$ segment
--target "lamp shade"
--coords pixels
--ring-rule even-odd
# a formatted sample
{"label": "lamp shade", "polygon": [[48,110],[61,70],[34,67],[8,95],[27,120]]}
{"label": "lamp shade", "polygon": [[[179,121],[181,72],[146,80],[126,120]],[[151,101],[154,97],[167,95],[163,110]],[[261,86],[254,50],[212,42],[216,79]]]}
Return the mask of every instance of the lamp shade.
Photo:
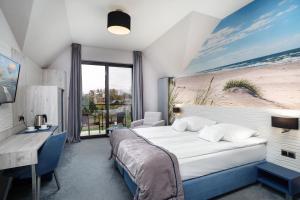
{"label": "lamp shade", "polygon": [[108,13],[107,23],[107,27],[108,31],[114,34],[121,35],[125,35],[130,33],[131,23],[131,19],[129,15],[119,10],[115,10],[117,11],[112,11]]}
{"label": "lamp shade", "polygon": [[271,119],[272,127],[274,127],[286,129],[294,129],[298,130],[299,128],[299,118],[294,118],[280,117],[272,116]]}
{"label": "lamp shade", "polygon": [[181,112],[181,111],[180,107],[173,107],[173,113],[176,113],[174,114],[179,113]]}

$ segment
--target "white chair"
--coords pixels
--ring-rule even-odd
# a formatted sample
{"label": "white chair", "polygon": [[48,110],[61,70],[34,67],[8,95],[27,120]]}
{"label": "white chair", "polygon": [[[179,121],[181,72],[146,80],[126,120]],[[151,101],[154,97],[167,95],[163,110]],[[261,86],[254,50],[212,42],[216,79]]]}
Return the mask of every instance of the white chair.
{"label": "white chair", "polygon": [[160,119],[162,118],[162,116],[161,112],[145,112],[145,114],[144,119],[139,120],[131,122],[131,128],[139,128],[148,127],[159,126],[163,126],[165,125],[165,121]]}

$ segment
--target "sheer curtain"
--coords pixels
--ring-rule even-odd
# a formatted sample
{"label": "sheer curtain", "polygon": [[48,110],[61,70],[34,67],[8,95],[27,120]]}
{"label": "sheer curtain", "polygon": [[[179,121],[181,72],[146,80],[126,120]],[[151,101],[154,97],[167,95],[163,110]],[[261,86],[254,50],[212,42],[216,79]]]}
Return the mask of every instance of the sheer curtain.
{"label": "sheer curtain", "polygon": [[73,143],[77,142],[80,142],[81,122],[81,107],[82,87],[82,83],[81,62],[81,46],[82,45],[73,43],[72,45],[71,66],[70,81],[69,94],[68,115],[68,141]]}
{"label": "sheer curtain", "polygon": [[142,52],[138,51],[134,51],[133,54],[133,80],[132,103],[132,114],[133,120],[138,120],[143,118],[143,79],[142,60]]}

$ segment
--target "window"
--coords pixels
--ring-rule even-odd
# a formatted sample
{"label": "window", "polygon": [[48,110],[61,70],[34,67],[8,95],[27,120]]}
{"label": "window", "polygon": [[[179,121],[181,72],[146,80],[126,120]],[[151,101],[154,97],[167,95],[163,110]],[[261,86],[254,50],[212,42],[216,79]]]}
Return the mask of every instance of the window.
{"label": "window", "polygon": [[115,64],[92,62],[83,62],[82,65],[82,126],[81,137],[102,136],[107,134],[107,129],[113,125],[117,124],[121,126],[130,126],[132,118],[131,112],[132,106],[131,96],[132,82],[132,65]]}

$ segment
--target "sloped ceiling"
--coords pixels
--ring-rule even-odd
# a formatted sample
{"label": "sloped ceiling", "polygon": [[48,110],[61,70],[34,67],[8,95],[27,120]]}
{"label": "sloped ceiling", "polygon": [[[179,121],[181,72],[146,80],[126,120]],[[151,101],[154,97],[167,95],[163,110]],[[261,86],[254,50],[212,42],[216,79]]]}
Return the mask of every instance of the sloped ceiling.
{"label": "sloped ceiling", "polygon": [[25,41],[23,46],[23,50],[25,54],[29,56],[39,64],[39,65],[44,66],[50,64],[53,59],[65,48],[72,43],[68,20],[64,1],[60,0],[34,0],[32,11]]}
{"label": "sloped ceiling", "polygon": [[[20,47],[26,55],[30,57],[41,66],[46,66],[67,46],[74,42],[80,43],[84,45],[113,49],[132,50],[144,50],[181,20],[192,12],[196,12],[211,16],[215,18],[221,19],[232,13],[242,7],[251,2],[252,0],[174,0],[72,0],[0,0],[0,6],[13,32]],[[117,9],[122,9],[130,14],[132,18],[132,32],[126,36],[116,36],[107,32],[106,27],[106,18],[108,12]]]}
{"label": "sloped ceiling", "polygon": [[2,11],[6,17],[11,29],[13,32],[18,43],[20,48],[22,48],[24,44],[26,34],[29,23],[30,16],[32,8],[33,0],[25,0],[21,1],[17,0],[1,0],[0,2],[0,6]]}
{"label": "sloped ceiling", "polygon": [[184,18],[164,34],[147,48],[144,51],[144,56],[148,61],[156,63],[151,63],[152,67],[156,68],[161,74],[161,76],[175,76],[182,75],[185,68],[196,54],[203,43],[219,22],[221,20],[216,18],[206,15],[195,12],[192,12]]}

